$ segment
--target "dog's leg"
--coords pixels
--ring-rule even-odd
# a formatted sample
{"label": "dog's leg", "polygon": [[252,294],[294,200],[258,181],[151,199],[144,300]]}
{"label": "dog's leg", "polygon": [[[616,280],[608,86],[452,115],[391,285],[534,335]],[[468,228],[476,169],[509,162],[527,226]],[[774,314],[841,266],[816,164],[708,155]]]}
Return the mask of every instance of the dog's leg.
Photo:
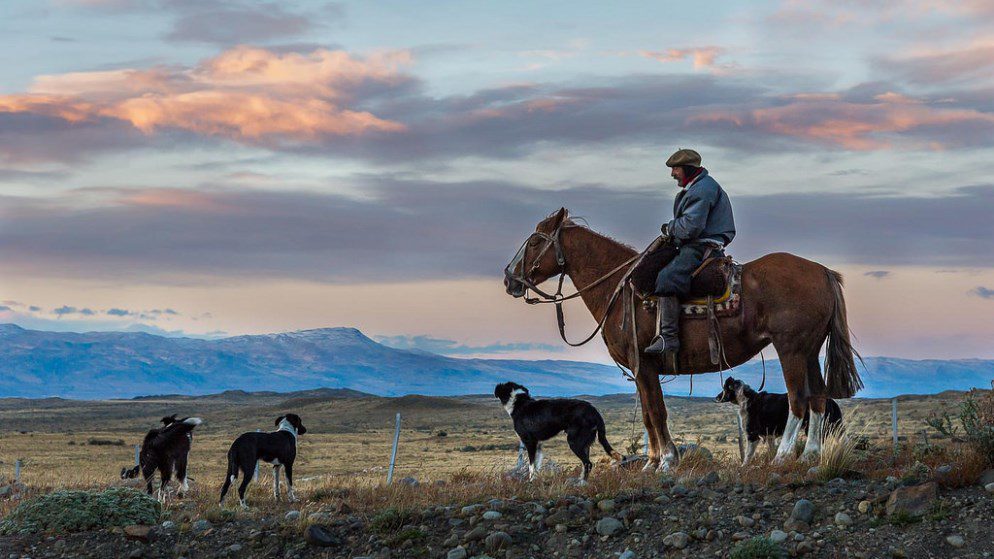
{"label": "dog's leg", "polygon": [[755,439],[747,439],[747,442],[743,462],[743,466],[748,465],[754,454],[759,442],[759,438]]}
{"label": "dog's leg", "polygon": [[254,475],[254,467],[250,467],[248,468],[242,468],[241,471],[243,478],[238,488],[239,502],[241,509],[249,509],[245,498],[245,494],[247,487],[252,480]]}
{"label": "dog's leg", "polygon": [[274,499],[279,502],[280,496],[279,482],[280,476],[280,464],[273,465],[273,489]]}
{"label": "dog's leg", "polygon": [[537,446],[537,451],[535,467],[535,472],[539,472],[541,469],[544,456],[543,455],[542,442],[539,442]]}
{"label": "dog's leg", "polygon": [[593,466],[589,458],[589,450],[596,437],[596,431],[590,431],[579,430],[567,433],[567,441],[570,448],[580,460],[583,466],[583,470],[579,481],[579,485],[586,485],[591,470]]}
{"label": "dog's leg", "polygon": [[189,491],[189,487],[187,477],[187,465],[188,455],[183,455],[177,460],[176,467],[177,479],[180,483],[179,496],[182,497]]}
{"label": "dog's leg", "polygon": [[530,481],[534,480],[536,470],[535,466],[536,460],[536,455],[538,446],[535,440],[530,440],[526,441],[523,441],[525,445],[529,461],[529,475],[528,480]]}
{"label": "dog's leg", "polygon": [[286,477],[287,485],[287,494],[289,502],[297,502],[298,498],[296,497],[293,485],[292,463],[288,463],[284,465],[284,472]]}
{"label": "dog's leg", "polygon": [[168,487],[168,484],[172,477],[173,463],[166,463],[159,468],[160,478],[160,485],[158,493],[158,499],[161,503],[165,504]]}

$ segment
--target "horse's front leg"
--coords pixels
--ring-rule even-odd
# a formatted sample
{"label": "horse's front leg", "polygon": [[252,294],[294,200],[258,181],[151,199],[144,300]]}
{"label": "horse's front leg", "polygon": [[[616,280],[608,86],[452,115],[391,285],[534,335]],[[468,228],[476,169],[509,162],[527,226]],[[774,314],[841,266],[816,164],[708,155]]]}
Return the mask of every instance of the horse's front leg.
{"label": "horse's front leg", "polygon": [[644,367],[636,377],[636,383],[642,406],[643,418],[649,437],[649,446],[648,461],[643,471],[661,470],[667,472],[677,459],[676,449],[669,434],[667,423],[667,413],[658,376],[652,368]]}
{"label": "horse's front leg", "polygon": [[781,361],[790,409],[787,422],[774,462],[782,463],[788,458],[794,456],[794,450],[808,406],[806,358],[800,356],[781,353]]}

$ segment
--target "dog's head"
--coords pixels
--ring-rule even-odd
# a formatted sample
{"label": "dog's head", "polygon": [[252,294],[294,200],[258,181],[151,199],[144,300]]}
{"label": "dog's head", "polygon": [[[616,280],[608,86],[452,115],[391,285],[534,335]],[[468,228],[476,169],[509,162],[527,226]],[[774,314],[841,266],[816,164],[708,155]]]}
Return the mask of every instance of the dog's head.
{"label": "dog's head", "polygon": [[291,414],[281,415],[276,419],[275,424],[278,428],[283,421],[288,422],[295,430],[297,435],[302,435],[306,433],[306,429],[298,415],[290,413]]}
{"label": "dog's head", "polygon": [[170,416],[163,417],[160,421],[164,426],[168,426],[173,423],[175,423],[178,421],[177,416],[175,413]]}
{"label": "dog's head", "polygon": [[728,377],[725,381],[722,391],[715,397],[715,401],[721,403],[725,402],[730,403],[740,403],[740,398],[744,397],[744,390],[749,387],[743,382],[732,377]]}
{"label": "dog's head", "polygon": [[507,382],[496,385],[494,392],[494,396],[506,407],[511,400],[518,394],[523,394],[528,395],[528,389],[521,385],[513,382]]}
{"label": "dog's head", "polygon": [[133,479],[138,477],[140,470],[140,466],[136,465],[132,468],[122,468],[120,476],[121,476],[121,479]]}

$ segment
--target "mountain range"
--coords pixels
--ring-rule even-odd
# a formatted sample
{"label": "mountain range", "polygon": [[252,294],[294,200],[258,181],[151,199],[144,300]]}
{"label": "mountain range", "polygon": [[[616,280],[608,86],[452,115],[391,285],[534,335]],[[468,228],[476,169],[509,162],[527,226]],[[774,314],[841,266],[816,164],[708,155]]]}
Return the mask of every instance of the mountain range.
{"label": "mountain range", "polygon": [[[615,366],[563,360],[456,359],[419,350],[396,349],[377,343],[355,328],[328,328],[273,334],[245,335],[213,340],[167,337],[137,332],[98,332],[74,333],[28,330],[13,324],[0,324],[0,397],[100,399],[165,394],[201,395],[232,390],[287,392],[327,387],[347,389],[386,396],[410,394],[447,395],[490,393],[497,382],[512,380],[528,386],[532,393],[550,396],[584,394],[597,395],[635,391]],[[886,357],[866,358],[863,397],[888,397],[900,394],[929,394],[951,389],[990,388],[994,375],[994,360],[910,360]],[[719,392],[719,375],[682,376],[663,385],[665,394],[689,394],[707,396]],[[762,362],[752,360],[729,373],[758,387],[762,374]],[[768,360],[766,390],[784,391],[779,362]]]}

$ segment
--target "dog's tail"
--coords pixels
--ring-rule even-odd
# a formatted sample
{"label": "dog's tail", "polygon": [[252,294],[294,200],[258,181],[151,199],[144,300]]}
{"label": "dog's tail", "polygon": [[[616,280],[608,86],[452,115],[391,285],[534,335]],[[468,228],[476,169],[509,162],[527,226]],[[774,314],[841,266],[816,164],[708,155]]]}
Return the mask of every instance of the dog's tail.
{"label": "dog's tail", "polygon": [[227,453],[227,469],[224,481],[221,488],[219,502],[222,506],[226,494],[234,480],[238,478],[238,469],[234,446],[232,446]]}
{"label": "dog's tail", "polygon": [[597,434],[598,440],[607,454],[617,461],[623,460],[623,456],[612,448],[606,437],[606,427],[602,417],[598,412],[597,419]]}

